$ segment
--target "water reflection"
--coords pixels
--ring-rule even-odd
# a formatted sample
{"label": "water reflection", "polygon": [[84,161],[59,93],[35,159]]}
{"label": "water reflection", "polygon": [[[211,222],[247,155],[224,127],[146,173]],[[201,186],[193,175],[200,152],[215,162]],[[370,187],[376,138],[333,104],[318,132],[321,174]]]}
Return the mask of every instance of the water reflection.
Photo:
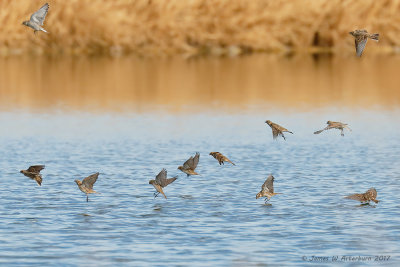
{"label": "water reflection", "polygon": [[392,108],[399,104],[400,94],[398,88],[400,77],[397,73],[400,63],[400,57],[371,56],[362,58],[324,55],[297,55],[289,57],[256,54],[239,58],[198,58],[187,60],[182,58],[144,59],[135,57],[123,58],[81,58],[63,57],[59,58],[33,57],[13,57],[0,59],[0,104],[3,110],[18,109],[25,109],[38,111],[46,109],[69,109],[89,111],[132,111],[136,112],[167,108],[172,112],[184,110],[188,107],[213,108],[232,110],[258,105],[265,109],[280,108],[309,110],[317,107],[337,106],[370,108],[372,106]]}

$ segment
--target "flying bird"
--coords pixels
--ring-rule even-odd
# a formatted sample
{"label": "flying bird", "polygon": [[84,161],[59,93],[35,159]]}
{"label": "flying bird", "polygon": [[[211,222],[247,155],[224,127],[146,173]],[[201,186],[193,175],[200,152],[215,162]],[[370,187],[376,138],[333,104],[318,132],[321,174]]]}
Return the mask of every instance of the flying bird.
{"label": "flying bird", "polygon": [[46,3],[37,11],[31,15],[30,20],[24,21],[22,24],[33,29],[34,29],[34,31],[35,35],[37,31],[42,31],[46,33],[48,33],[45,29],[40,26],[42,26],[46,16],[49,8],[49,4],[47,3]]}
{"label": "flying bird", "polygon": [[375,188],[370,188],[370,189],[365,192],[366,193],[358,194],[353,194],[345,197],[346,199],[350,199],[359,201],[362,203],[368,203],[371,201],[377,203],[380,201],[376,199],[377,195],[377,192]]}
{"label": "flying bird", "polygon": [[200,155],[197,151],[194,157],[191,156],[183,165],[184,166],[179,166],[178,169],[187,174],[187,178],[188,177],[191,175],[199,175],[195,170],[198,164]]}
{"label": "flying bird", "polygon": [[282,136],[285,141],[286,139],[283,133],[286,132],[293,134],[294,133],[281,126],[277,124],[272,122],[269,120],[268,120],[264,123],[266,123],[271,127],[273,136],[273,139],[275,139],[279,136]]}
{"label": "flying bird", "polygon": [[232,165],[236,165],[225,156],[222,153],[218,152],[210,152],[209,156],[210,155],[213,156],[219,163],[219,165],[224,164],[224,162],[228,162],[232,164]]}
{"label": "flying bird", "polygon": [[93,190],[93,186],[95,182],[96,182],[99,175],[99,172],[96,173],[91,175],[85,178],[81,181],[76,179],[75,181],[81,191],[86,194],[87,198],[87,203],[88,201],[88,195],[91,194],[96,193],[100,194],[99,193]]}
{"label": "flying bird", "polygon": [[256,199],[260,198],[261,197],[266,197],[265,202],[265,203],[269,201],[273,195],[281,194],[283,193],[275,193],[273,187],[274,177],[271,175],[270,174],[264,183],[261,187],[261,191],[256,195]]}
{"label": "flying bird", "polygon": [[348,124],[343,123],[339,122],[327,121],[328,126],[321,130],[315,131],[314,134],[319,134],[324,131],[327,130],[333,129],[337,129],[341,130],[341,136],[344,136],[344,130],[345,128],[351,131],[353,131],[347,126]]}
{"label": "flying bird", "polygon": [[177,178],[177,176],[176,176],[172,178],[167,178],[167,173],[166,169],[162,169],[160,173],[157,175],[155,180],[149,180],[149,184],[152,184],[157,191],[157,193],[154,193],[154,197],[156,198],[159,194],[160,193],[167,199],[166,195],[164,194],[163,189],[165,187],[176,180]]}
{"label": "flying bird", "polygon": [[42,182],[42,177],[40,173],[40,171],[44,169],[45,167],[45,165],[32,165],[34,166],[30,166],[27,170],[21,170],[20,172],[31,179],[35,180],[40,187]]}
{"label": "flying bird", "polygon": [[369,34],[366,30],[356,30],[348,33],[355,37],[355,41],[356,53],[358,57],[361,57],[362,54],[367,42],[368,38],[369,38],[378,42],[379,40],[379,34],[377,33],[373,34]]}

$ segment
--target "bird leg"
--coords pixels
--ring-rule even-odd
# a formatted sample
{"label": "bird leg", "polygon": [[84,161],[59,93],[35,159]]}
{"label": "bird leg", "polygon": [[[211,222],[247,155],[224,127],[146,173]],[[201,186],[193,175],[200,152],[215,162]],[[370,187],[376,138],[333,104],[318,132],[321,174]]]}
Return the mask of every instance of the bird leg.
{"label": "bird leg", "polygon": [[341,131],[341,136],[344,136],[344,133],[342,128]]}
{"label": "bird leg", "polygon": [[88,201],[88,194],[87,196],[87,203]]}
{"label": "bird leg", "polygon": [[265,203],[266,205],[269,201],[269,199],[267,198],[265,198]]}
{"label": "bird leg", "polygon": [[159,192],[153,194],[155,199],[159,194]]}

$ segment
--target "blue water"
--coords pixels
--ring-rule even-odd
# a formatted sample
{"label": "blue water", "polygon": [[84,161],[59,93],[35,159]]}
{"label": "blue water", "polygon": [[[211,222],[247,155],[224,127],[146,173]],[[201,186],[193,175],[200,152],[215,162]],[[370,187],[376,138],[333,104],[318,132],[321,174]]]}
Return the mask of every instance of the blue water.
{"label": "blue water", "polygon": [[[1,176],[0,205],[0,264],[35,266],[52,265],[107,266],[163,266],[168,265],[189,266],[319,266],[321,262],[309,262],[314,257],[328,257],[328,264],[336,255],[341,265],[384,265],[398,266],[400,262],[400,219],[399,214],[400,164],[399,111],[340,111],[324,110],[307,112],[245,112],[229,113],[199,112],[181,114],[141,113],[101,113],[57,112],[33,113],[12,111],[0,113],[0,159]],[[147,183],[163,168],[167,168],[169,177],[179,175],[178,179],[163,190],[169,199],[153,198],[154,188]],[[358,202],[342,199],[347,194],[364,192],[371,187],[376,187],[381,203],[361,207]],[[81,179],[95,172],[101,172],[94,189],[102,194],[90,196],[87,204],[85,195],[75,186],[74,179]],[[273,197],[268,205],[255,197],[264,181],[271,172],[275,177],[275,191],[284,194]],[[188,178],[176,168],[197,151],[201,154],[198,170],[201,176]],[[346,132],[344,138],[335,130],[314,135],[313,131],[323,128],[327,120],[337,120],[349,123],[354,132]],[[18,171],[34,164],[45,164],[42,187],[23,175]],[[294,135],[287,134],[287,140],[273,140],[270,128],[264,122],[267,118],[293,130]],[[207,154],[212,151],[220,151],[237,164],[219,166],[216,160]],[[371,256],[372,260],[344,261],[343,256]],[[388,261],[374,261],[376,256],[390,256]]]}

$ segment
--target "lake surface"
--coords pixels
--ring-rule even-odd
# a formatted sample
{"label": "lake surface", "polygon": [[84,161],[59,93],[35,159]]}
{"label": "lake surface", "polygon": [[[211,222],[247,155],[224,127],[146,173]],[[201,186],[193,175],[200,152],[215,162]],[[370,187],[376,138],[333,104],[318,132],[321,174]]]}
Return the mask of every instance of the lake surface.
{"label": "lake surface", "polygon": [[[400,92],[399,57],[374,57],[354,58],[304,55],[289,57],[254,55],[247,57],[182,59],[13,57],[0,59],[0,166],[2,170],[0,188],[0,264],[30,266],[56,265],[83,266],[310,266],[329,265],[337,255],[338,265],[350,266],[367,265],[399,266],[400,260],[400,207],[398,193],[400,186]],[[153,196],[155,189],[147,182],[156,176],[162,168],[167,168],[169,177],[180,175],[177,180],[164,189],[168,199]],[[101,175],[93,188],[102,194],[89,196],[89,203],[74,182],[98,171]],[[275,191],[283,193],[272,198],[268,205],[255,197],[269,173],[275,176]],[[364,192],[371,187],[376,187],[380,203],[363,206],[354,201],[343,199],[348,194]],[[196,152],[200,152],[199,177],[188,177],[176,168]],[[18,171],[34,164],[45,164],[42,187]],[[333,129],[314,136],[313,131],[324,128],[327,120],[348,122],[352,130],[341,137],[339,131]],[[267,118],[295,132],[273,141],[270,127],[264,123]],[[210,151],[219,151],[229,157],[237,166],[221,165],[209,155]],[[364,257],[353,260],[342,256]]]}

